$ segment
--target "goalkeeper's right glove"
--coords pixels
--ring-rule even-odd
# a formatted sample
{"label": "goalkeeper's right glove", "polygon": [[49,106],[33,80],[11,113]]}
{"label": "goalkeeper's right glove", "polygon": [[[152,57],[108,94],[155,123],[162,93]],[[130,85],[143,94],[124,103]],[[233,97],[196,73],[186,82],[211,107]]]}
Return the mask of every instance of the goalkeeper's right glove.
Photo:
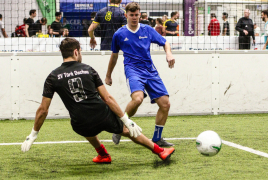
{"label": "goalkeeper's right glove", "polygon": [[35,131],[33,128],[32,131],[30,135],[26,137],[26,139],[23,143],[21,147],[21,150],[24,152],[29,151],[31,146],[37,137],[39,131]]}
{"label": "goalkeeper's right glove", "polygon": [[128,129],[131,137],[137,138],[140,134],[141,135],[142,130],[136,123],[129,119],[127,113],[125,113],[123,117],[120,118]]}

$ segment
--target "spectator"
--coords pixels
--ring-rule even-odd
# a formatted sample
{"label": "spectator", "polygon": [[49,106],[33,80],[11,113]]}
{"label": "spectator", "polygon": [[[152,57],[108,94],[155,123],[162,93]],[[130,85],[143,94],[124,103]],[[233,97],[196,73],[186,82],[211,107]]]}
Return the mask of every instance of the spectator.
{"label": "spectator", "polygon": [[53,33],[53,29],[51,28],[50,27],[48,31],[49,37],[55,37],[55,35]]}
{"label": "spectator", "polygon": [[254,30],[255,36],[260,36],[260,26],[259,28],[255,22],[254,25]]}
{"label": "spectator", "polygon": [[208,27],[209,35],[212,36],[219,36],[220,34],[220,26],[219,22],[216,18],[216,17],[215,13],[211,13],[211,19],[210,23]]}
{"label": "spectator", "polygon": [[24,18],[23,20],[23,24],[16,29],[15,31],[19,38],[20,37],[26,37],[25,26],[27,19],[28,18]]}
{"label": "spectator", "polygon": [[14,31],[11,35],[11,37],[19,37],[16,32],[16,30],[19,26],[18,24],[15,28],[15,33]]}
{"label": "spectator", "polygon": [[51,29],[53,29],[53,35],[55,35],[55,37],[59,37],[59,35],[60,37],[59,32],[62,27],[62,23],[60,21],[62,17],[61,12],[56,12],[55,14],[56,18],[55,20],[51,25]]}
{"label": "spectator", "polygon": [[30,17],[26,20],[25,31],[27,37],[31,37],[31,36],[35,35],[34,26],[34,19],[36,16],[36,11],[35,9],[31,9],[29,13]]}
{"label": "spectator", "polygon": [[155,19],[149,17],[148,19],[149,21],[150,26],[154,28],[156,24]]}
{"label": "spectator", "polygon": [[142,12],[141,17],[140,23],[143,24],[150,25],[150,21],[149,23],[147,13],[143,13]]}
{"label": "spectator", "polygon": [[40,19],[42,20],[37,20],[35,23],[35,33],[42,33],[42,25],[46,25],[47,24],[47,20],[44,16],[43,18]]}
{"label": "spectator", "polygon": [[255,43],[255,37],[253,23],[251,19],[249,18],[250,12],[250,10],[249,9],[245,9],[244,13],[244,17],[240,18],[236,26],[236,30],[239,31],[239,49],[250,49],[250,36],[252,36],[254,45]]}
{"label": "spectator", "polygon": [[116,31],[122,26],[127,24],[127,20],[125,16],[125,10],[121,9],[119,6],[121,2],[121,0],[109,0],[110,4],[109,6],[102,9],[98,12],[95,18],[95,19],[88,29],[89,35],[91,37],[90,44],[91,48],[94,49],[96,45],[96,42],[95,37],[93,32],[98,27],[96,26],[100,25],[102,30],[101,33],[101,50],[111,50],[111,45],[113,36]]}
{"label": "spectator", "polygon": [[168,21],[168,19],[167,15],[163,15],[162,18],[162,22],[165,22],[167,19]]}
{"label": "spectator", "polygon": [[163,22],[161,18],[157,18],[156,21],[156,25],[155,29],[160,35],[165,36],[165,33],[163,31]]}
{"label": "spectator", "polygon": [[59,32],[60,37],[70,37],[69,34],[69,30],[66,28],[61,28]]}
{"label": "spectator", "polygon": [[261,14],[261,17],[264,22],[265,22],[264,33],[264,38],[265,46],[264,44],[263,50],[268,49],[268,10],[263,10]]}
{"label": "spectator", "polygon": [[70,24],[67,23],[67,21],[66,17],[63,17],[63,20],[62,27],[67,28],[69,31],[70,27]]}
{"label": "spectator", "polygon": [[163,27],[162,30],[165,34],[166,32],[166,36],[177,36],[179,32],[177,29],[178,24],[177,23],[176,21],[179,16],[179,13],[177,12],[172,12],[171,15],[171,19],[167,20],[163,23]]}
{"label": "spectator", "polygon": [[230,36],[230,32],[229,23],[227,19],[228,19],[228,13],[224,12],[222,15],[223,22],[224,20],[223,27],[222,36]]}
{"label": "spectator", "polygon": [[82,30],[82,37],[89,37],[88,33],[87,29],[88,31],[88,27],[89,28],[87,19],[83,19],[82,22],[83,29]]}
{"label": "spectator", "polygon": [[0,38],[7,38],[8,37],[5,30],[3,21],[2,20],[2,14],[0,14]]}
{"label": "spectator", "polygon": [[[101,28],[99,24],[96,29],[94,31],[94,36],[97,37],[101,37]],[[91,15],[91,20],[89,24],[89,26],[92,24],[95,18],[97,13],[96,12],[92,12]],[[87,29],[88,31],[88,28]],[[87,33],[88,35],[88,32]]]}

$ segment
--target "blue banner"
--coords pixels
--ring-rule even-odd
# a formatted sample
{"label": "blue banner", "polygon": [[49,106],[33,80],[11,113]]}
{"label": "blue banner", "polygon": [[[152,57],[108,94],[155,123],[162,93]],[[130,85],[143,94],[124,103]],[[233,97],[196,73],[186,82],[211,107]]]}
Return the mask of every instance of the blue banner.
{"label": "blue banner", "polygon": [[[60,0],[60,11],[63,12],[96,12],[105,7],[108,6],[109,2],[109,0]],[[121,7],[125,7],[126,4],[132,1],[130,0],[122,0],[122,2],[120,5]]]}

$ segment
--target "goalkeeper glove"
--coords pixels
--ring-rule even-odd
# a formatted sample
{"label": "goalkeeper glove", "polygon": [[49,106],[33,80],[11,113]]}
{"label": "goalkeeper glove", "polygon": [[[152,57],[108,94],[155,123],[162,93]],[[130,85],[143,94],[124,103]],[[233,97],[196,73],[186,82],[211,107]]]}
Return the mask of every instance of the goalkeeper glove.
{"label": "goalkeeper glove", "polygon": [[30,135],[26,137],[26,139],[23,143],[21,147],[21,150],[24,152],[29,151],[31,146],[37,137],[39,131],[35,131],[33,128],[32,131]]}
{"label": "goalkeeper glove", "polygon": [[125,113],[123,117],[120,118],[128,129],[131,137],[137,138],[140,134],[141,135],[142,130],[136,123],[129,119],[127,113]]}

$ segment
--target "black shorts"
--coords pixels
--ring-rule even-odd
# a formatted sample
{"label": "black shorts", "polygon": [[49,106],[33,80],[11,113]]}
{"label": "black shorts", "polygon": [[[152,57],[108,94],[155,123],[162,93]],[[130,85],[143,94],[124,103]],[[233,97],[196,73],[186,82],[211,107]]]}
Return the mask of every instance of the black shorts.
{"label": "black shorts", "polygon": [[[89,125],[85,125],[81,127],[74,126],[72,125],[73,130],[78,134],[85,137],[92,137],[97,135],[103,131],[106,131],[110,133],[120,134],[123,132],[123,128],[124,124],[123,123],[118,116],[117,116],[111,111],[108,116],[105,120],[98,124],[93,127]],[[96,123],[98,123],[97,121]]]}

